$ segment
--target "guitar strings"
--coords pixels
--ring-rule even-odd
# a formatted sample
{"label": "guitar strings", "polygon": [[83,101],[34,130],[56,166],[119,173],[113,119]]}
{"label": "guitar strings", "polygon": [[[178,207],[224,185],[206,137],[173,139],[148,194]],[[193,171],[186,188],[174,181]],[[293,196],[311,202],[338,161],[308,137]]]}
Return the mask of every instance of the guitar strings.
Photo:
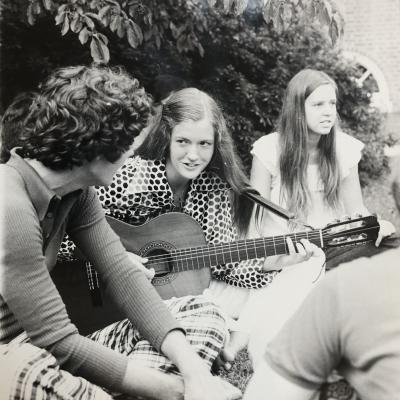
{"label": "guitar strings", "polygon": [[[276,240],[272,239],[275,237],[249,239],[245,239],[233,242],[227,242],[210,245],[207,245],[199,247],[192,247],[181,249],[175,249],[168,254],[174,253],[180,256],[199,254],[210,252],[213,254],[223,254],[221,253],[217,253],[213,250],[228,250],[236,252],[247,248],[251,251],[258,248],[259,249],[264,248],[264,246],[268,246],[272,247],[277,246],[286,245],[286,238],[289,236],[294,236],[294,234],[283,236],[277,236]],[[299,237],[304,233],[296,233],[296,239],[309,238],[314,235],[314,239],[320,238],[320,233],[314,233],[306,235],[303,237]],[[166,259],[171,260],[171,256],[163,254],[161,255],[149,256],[148,259],[154,260],[168,258]]]}
{"label": "guitar strings", "polygon": [[[168,254],[157,255],[147,257],[149,261],[146,265],[148,266],[162,262],[180,262],[189,261],[193,261],[200,257],[204,258],[207,257],[217,257],[226,253],[226,251],[233,252],[239,252],[248,249],[247,253],[257,252],[257,250],[269,248],[275,248],[283,245],[287,248],[286,238],[290,237],[296,240],[304,238],[311,239],[320,239],[322,231],[307,233],[309,232],[300,232],[295,234],[281,235],[276,237],[249,239],[244,239],[240,241],[234,242],[223,243],[207,246],[179,249],[175,249]],[[369,228],[364,228],[356,229],[351,233],[354,235],[378,228],[376,227],[371,227]],[[250,249],[248,244],[252,242]],[[344,245],[352,244],[350,243],[344,243]],[[259,257],[251,257],[255,259]]]}
{"label": "guitar strings", "polygon": [[[220,250],[229,250],[229,248],[234,249],[230,251],[238,251],[248,248],[248,242],[253,242],[254,245],[258,245],[261,241],[261,247],[255,247],[249,248],[250,251],[254,249],[261,249],[265,246],[274,246],[286,245],[286,237],[294,237],[294,234],[289,234],[285,236],[278,236],[278,240],[274,240],[270,238],[264,238],[250,239],[234,242],[222,243],[214,245],[188,248],[184,249],[176,249],[169,254],[175,253],[179,256],[184,256],[187,254],[192,255],[206,253],[207,251]],[[150,256],[149,259],[156,260],[157,258],[162,259],[169,261],[173,260],[172,256],[163,254],[163,255]],[[320,234],[314,232],[308,235],[302,232],[300,233],[296,233],[296,241],[300,236],[304,235],[304,238],[310,238],[313,234],[315,238],[320,238]],[[355,230],[351,233],[355,234],[369,230],[376,229],[376,228],[372,227],[370,228],[361,228],[361,230]],[[268,241],[273,241],[275,245],[268,244]],[[189,257],[186,259],[196,258],[195,256],[193,257]],[[223,254],[214,252],[211,254]],[[235,245],[235,243],[240,243],[240,245]]]}

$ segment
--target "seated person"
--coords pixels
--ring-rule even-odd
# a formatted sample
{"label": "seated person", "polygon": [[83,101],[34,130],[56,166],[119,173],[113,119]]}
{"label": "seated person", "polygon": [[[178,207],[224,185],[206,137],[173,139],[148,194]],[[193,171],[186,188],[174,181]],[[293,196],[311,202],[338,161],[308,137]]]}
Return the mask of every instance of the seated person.
{"label": "seated person", "polygon": [[[20,147],[12,149],[10,159],[0,166],[2,202],[1,225],[7,234],[2,237],[2,250],[0,266],[0,345],[1,394],[7,398],[20,399],[80,398],[91,399],[111,399],[110,391],[159,399],[235,399],[241,396],[238,390],[210,373],[209,367],[185,338],[185,320],[177,321],[142,272],[142,260],[129,258],[119,239],[108,225],[93,186],[109,185],[116,171],[133,153],[134,140],[146,124],[151,106],[150,100],[137,81],[120,69],[76,66],[57,70],[42,85],[40,91],[27,105],[21,125]],[[58,291],[50,276],[65,232],[69,234],[87,258],[97,266],[108,292],[128,318],[124,322],[126,337],[114,330],[114,346],[107,347],[92,337],[83,337],[71,322]],[[166,357],[179,369],[181,377],[169,375],[144,366],[136,357],[136,342],[147,338],[162,359]],[[223,347],[225,322],[216,311],[213,326],[221,331],[220,339],[211,343],[215,355]],[[18,116],[6,111],[7,118],[18,120]],[[207,309],[216,310],[210,303]]]}
{"label": "seated person", "polygon": [[[206,242],[211,245],[236,241],[245,234],[252,215],[253,202],[242,194],[251,190],[240,160],[235,151],[233,141],[220,106],[210,95],[195,88],[186,88],[175,91],[162,101],[152,127],[135,154],[141,155],[127,160],[117,172],[110,186],[96,188],[100,201],[107,214],[132,225],[140,225],[169,212],[178,211],[190,215],[201,226]],[[212,278],[209,288],[204,288],[203,295],[219,305],[227,318],[232,338],[223,351],[223,362],[232,362],[242,343],[245,345],[251,326],[247,323],[249,314],[255,314],[255,309],[247,306],[249,300],[264,287],[267,293],[281,267],[309,259],[318,249],[305,240],[288,244],[291,254],[263,259],[247,260],[240,263],[231,261],[231,254],[226,251],[226,263],[211,266]],[[64,241],[61,252],[64,259],[74,254],[73,243]],[[106,342],[114,341],[107,331],[104,335]],[[223,254],[224,249],[216,247],[216,253]],[[235,245],[233,253],[237,254],[238,249]]]}
{"label": "seated person", "polygon": [[[328,274],[324,281],[310,293],[294,316],[287,322],[274,340],[269,345],[263,359],[258,365],[244,395],[244,400],[258,400],[264,397],[273,400],[284,399],[303,400],[313,398],[327,379],[333,369],[337,369],[340,374],[347,379],[362,400],[400,399],[400,270],[399,266],[400,248],[395,248],[369,258],[361,258],[341,266]],[[397,171],[396,179],[393,185],[396,204],[400,212],[400,193],[397,189],[400,184],[400,171]]]}

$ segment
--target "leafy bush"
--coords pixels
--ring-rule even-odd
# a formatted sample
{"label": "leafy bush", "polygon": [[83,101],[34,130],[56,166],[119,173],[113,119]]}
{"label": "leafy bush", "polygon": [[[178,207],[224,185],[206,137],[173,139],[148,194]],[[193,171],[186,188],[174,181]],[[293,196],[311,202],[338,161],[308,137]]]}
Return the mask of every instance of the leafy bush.
{"label": "leafy bush", "polygon": [[[257,138],[274,130],[281,106],[284,91],[289,80],[300,70],[307,67],[323,70],[329,74],[337,83],[339,90],[338,112],[341,117],[341,125],[343,130],[363,141],[366,145],[363,158],[360,164],[360,177],[363,184],[370,178],[378,178],[389,165],[383,153],[385,139],[381,132],[383,116],[380,112],[370,106],[370,101],[372,88],[368,86],[358,86],[356,78],[360,76],[356,66],[345,59],[338,48],[332,48],[328,38],[320,33],[316,27],[306,27],[296,24],[280,34],[264,25],[252,24],[249,28],[249,23],[243,19],[232,19],[214,20],[215,34],[205,46],[205,57],[197,62],[198,80],[204,89],[214,94],[223,105],[241,157],[248,168],[251,162],[249,152],[252,144]],[[212,54],[219,54],[216,59]]]}
{"label": "leafy bush", "polygon": [[[370,107],[370,97],[372,89],[368,86],[361,87],[357,86],[358,69],[344,59],[339,49],[332,47],[330,38],[323,34],[320,27],[294,23],[282,32],[278,32],[264,22],[260,13],[247,13],[242,17],[222,15],[210,10],[202,18],[207,21],[208,29],[200,33],[198,37],[204,49],[203,57],[196,51],[180,52],[171,33],[165,32],[163,45],[159,49],[156,43],[148,41],[138,49],[134,49],[116,35],[110,38],[111,63],[122,65],[142,82],[148,91],[152,91],[154,78],[159,74],[170,74],[182,77],[190,84],[206,91],[217,99],[223,108],[238,149],[239,154],[248,169],[251,162],[250,150],[253,142],[258,138],[273,131],[280,109],[284,90],[290,78],[302,68],[309,67],[326,71],[338,83],[340,100],[338,106],[344,130],[363,141],[366,145],[364,156],[360,164],[360,174],[363,184],[370,178],[378,178],[388,166],[383,152],[384,138],[380,133],[383,115]],[[38,19],[34,27],[29,27],[20,14],[25,0],[15,0],[4,9],[3,16],[2,70],[3,104],[7,105],[13,96],[22,90],[32,89],[50,71],[56,67],[90,62],[89,50],[81,46],[75,35],[68,33],[62,38],[53,22],[47,18]],[[187,15],[189,21],[192,15]]]}

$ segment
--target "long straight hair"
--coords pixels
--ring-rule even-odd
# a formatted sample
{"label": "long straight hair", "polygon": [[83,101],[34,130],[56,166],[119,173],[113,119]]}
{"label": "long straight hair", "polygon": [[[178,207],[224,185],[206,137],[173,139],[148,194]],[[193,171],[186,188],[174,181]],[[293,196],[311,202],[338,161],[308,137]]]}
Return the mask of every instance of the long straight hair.
{"label": "long straight hair", "polygon": [[[305,111],[305,102],[309,95],[319,86],[328,84],[333,86],[337,94],[337,85],[325,72],[309,69],[304,69],[295,75],[290,81],[286,90],[278,127],[280,134],[280,157],[279,164],[281,179],[281,201],[285,201],[288,209],[294,212],[300,217],[306,217],[309,211],[310,195],[307,179],[307,167],[309,162],[308,141],[309,130],[307,125]],[[321,180],[324,186],[324,199],[328,205],[334,208],[338,203],[340,176],[336,154],[336,123],[328,135],[322,135],[318,143],[318,151],[317,162]]]}
{"label": "long straight hair", "polygon": [[185,121],[200,121],[206,118],[210,121],[214,132],[214,152],[211,160],[206,169],[216,174],[228,184],[232,190],[233,194],[232,200],[233,220],[238,229],[239,233],[243,233],[247,230],[251,216],[253,207],[252,201],[242,195],[248,192],[255,192],[250,187],[248,179],[243,171],[243,166],[235,150],[232,138],[227,128],[225,119],[220,108],[214,99],[204,92],[194,88],[187,88],[174,92],[161,102],[161,106],[156,115],[153,127],[135,153],[145,159],[158,160],[168,157],[172,132],[175,126]]}

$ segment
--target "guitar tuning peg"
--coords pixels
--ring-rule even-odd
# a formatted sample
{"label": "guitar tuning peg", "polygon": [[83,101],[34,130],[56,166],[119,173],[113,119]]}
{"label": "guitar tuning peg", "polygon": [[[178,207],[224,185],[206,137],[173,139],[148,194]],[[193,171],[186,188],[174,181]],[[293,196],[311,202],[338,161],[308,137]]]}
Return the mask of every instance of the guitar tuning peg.
{"label": "guitar tuning peg", "polygon": [[337,223],[341,222],[340,219],[336,219],[338,218],[334,219],[326,225],[328,226],[326,227],[333,225],[337,224]]}

